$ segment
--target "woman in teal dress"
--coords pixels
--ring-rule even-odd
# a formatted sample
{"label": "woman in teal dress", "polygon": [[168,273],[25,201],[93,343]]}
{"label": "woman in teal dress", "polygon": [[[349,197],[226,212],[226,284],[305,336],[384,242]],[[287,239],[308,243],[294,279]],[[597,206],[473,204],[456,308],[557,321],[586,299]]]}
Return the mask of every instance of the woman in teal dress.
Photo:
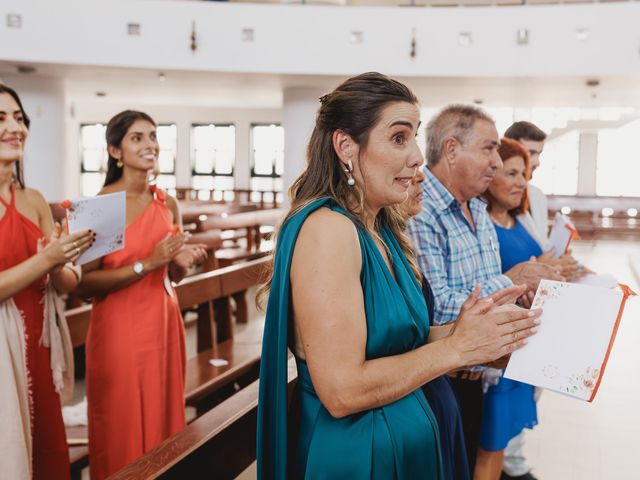
{"label": "woman in teal dress", "polygon": [[[511,305],[496,306],[500,299],[478,299],[478,287],[470,297],[454,327],[429,327],[427,309],[401,216],[395,206],[404,201],[413,176],[424,161],[414,139],[420,121],[416,97],[402,84],[375,72],[352,77],[322,99],[308,148],[308,167],[290,188],[291,208],[278,234],[272,277],[264,289],[269,292],[260,376],[257,449],[258,477],[266,479],[300,478],[397,479],[442,479],[437,423],[420,387],[431,379],[461,367],[495,360],[519,347],[530,333],[536,318]],[[287,368],[288,346],[296,357],[298,380],[289,413],[287,406]],[[511,296],[518,286],[501,294]]]}

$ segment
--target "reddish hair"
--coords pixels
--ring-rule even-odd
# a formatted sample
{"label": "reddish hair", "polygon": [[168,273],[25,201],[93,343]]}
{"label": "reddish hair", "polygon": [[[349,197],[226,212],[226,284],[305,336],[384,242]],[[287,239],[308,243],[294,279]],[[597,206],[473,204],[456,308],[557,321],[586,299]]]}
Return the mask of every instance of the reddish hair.
{"label": "reddish hair", "polygon": [[[528,183],[531,177],[530,157],[528,152],[522,144],[510,138],[502,138],[498,152],[503,162],[515,157],[519,157],[523,158],[525,166],[525,178]],[[514,217],[527,211],[528,211],[528,193],[526,188],[522,200],[519,206],[509,211],[509,214]],[[490,211],[495,199],[488,189],[483,195],[488,204],[488,209]]]}

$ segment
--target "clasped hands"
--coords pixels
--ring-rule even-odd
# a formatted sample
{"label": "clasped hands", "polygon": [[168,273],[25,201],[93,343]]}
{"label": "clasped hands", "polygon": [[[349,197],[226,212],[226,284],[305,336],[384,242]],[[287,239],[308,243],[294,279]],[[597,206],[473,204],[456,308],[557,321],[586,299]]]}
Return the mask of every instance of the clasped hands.
{"label": "clasped hands", "polygon": [[480,298],[481,288],[478,284],[465,302],[447,340],[451,343],[453,347],[461,356],[461,364],[466,366],[487,365],[496,368],[504,368],[511,353],[526,344],[528,337],[536,333],[541,309],[529,310],[514,305],[515,301],[525,293],[527,285],[514,285],[494,293],[488,296]]}

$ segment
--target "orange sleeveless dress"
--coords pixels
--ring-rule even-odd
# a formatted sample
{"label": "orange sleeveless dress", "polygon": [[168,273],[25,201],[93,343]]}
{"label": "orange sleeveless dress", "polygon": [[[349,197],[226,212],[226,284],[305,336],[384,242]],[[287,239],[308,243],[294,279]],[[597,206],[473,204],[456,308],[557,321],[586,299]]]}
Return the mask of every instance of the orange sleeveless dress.
{"label": "orange sleeveless dress", "polygon": [[[29,398],[30,402],[33,450],[32,459],[34,479],[64,480],[70,477],[69,455],[62,415],[60,398],[54,387],[50,365],[50,349],[40,345],[44,319],[43,298],[46,275],[12,297],[24,320],[26,343],[27,370],[30,386]],[[6,207],[6,211],[0,222],[0,271],[4,271],[21,263],[37,253],[37,240],[44,236],[40,228],[15,208],[15,189],[11,186],[11,200],[9,204],[0,196],[0,202]]]}
{"label": "orange sleeveless dress", "polygon": [[[175,292],[170,296],[164,286],[164,278],[168,273],[167,266],[150,272],[134,283],[105,297],[94,299],[86,346],[87,385],[91,480],[101,480],[125,466],[185,426],[184,386],[186,361],[184,327]],[[113,269],[139,261],[150,255],[158,242],[168,235],[172,226],[170,212],[165,203],[166,195],[164,191],[154,189],[155,199],[125,230],[125,249],[104,256],[103,269]]]}

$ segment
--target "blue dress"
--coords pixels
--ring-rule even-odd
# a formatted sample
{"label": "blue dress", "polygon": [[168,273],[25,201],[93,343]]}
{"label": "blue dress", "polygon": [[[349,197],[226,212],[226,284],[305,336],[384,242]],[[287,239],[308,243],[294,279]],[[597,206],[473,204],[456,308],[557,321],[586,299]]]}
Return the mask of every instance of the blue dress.
{"label": "blue dress", "polygon": [[[423,391],[432,409],[438,423],[444,478],[448,480],[470,480],[469,467],[461,415],[457,397],[449,379],[445,374],[434,379],[423,386]],[[422,289],[425,298],[430,320],[433,316],[434,294],[428,281],[424,275]]]}
{"label": "blue dress", "polygon": [[[525,428],[533,428],[537,423],[537,413],[533,386],[501,377],[498,384],[490,387],[485,395],[480,440],[480,446],[487,451],[499,451],[505,449],[509,441],[516,436]],[[516,221],[515,225],[511,230],[495,225],[500,247],[500,252],[503,274],[517,264],[528,261],[533,256],[537,257],[542,253],[542,249],[526,230],[520,222]]]}
{"label": "blue dress", "polygon": [[[258,478],[278,480],[288,478],[331,479],[442,479],[437,423],[421,389],[417,389],[393,403],[338,419],[331,416],[316,394],[309,371],[304,361],[297,359],[298,383],[293,395],[291,412],[287,412],[287,346],[292,337],[291,293],[289,276],[292,256],[299,230],[309,214],[322,207],[328,207],[351,218],[349,214],[341,210],[329,199],[321,199],[311,203],[285,222],[280,231],[275,256],[273,278],[266,316],[260,376],[257,447]],[[367,327],[366,358],[371,359],[401,354],[421,346],[427,341],[429,329],[426,305],[419,285],[395,238],[386,227],[382,228],[381,235],[390,252],[397,281],[393,277],[370,235],[355,221],[362,254],[361,284],[364,298]]]}

